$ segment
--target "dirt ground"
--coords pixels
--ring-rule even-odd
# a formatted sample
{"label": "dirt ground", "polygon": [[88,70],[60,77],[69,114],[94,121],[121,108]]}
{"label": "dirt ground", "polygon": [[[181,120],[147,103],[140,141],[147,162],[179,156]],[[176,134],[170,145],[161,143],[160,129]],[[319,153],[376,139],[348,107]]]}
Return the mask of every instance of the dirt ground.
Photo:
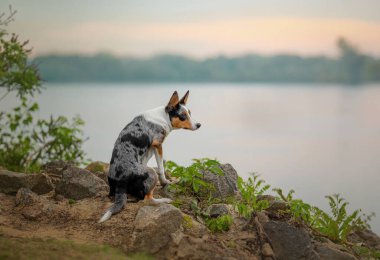
{"label": "dirt ground", "polygon": [[[15,206],[15,196],[0,194],[0,237],[2,241],[9,240],[9,247],[24,244],[25,239],[31,239],[32,244],[38,244],[39,241],[45,241],[50,239],[66,241],[70,239],[73,243],[95,245],[109,245],[120,249],[124,252],[128,252],[129,239],[133,229],[133,222],[139,208],[143,206],[144,202],[132,203],[128,203],[125,209],[116,216],[104,223],[98,224],[97,222],[108,206],[111,205],[110,200],[106,197],[98,197],[74,201],[62,198],[56,199],[49,197],[49,195],[39,196],[40,201],[39,206],[31,208],[23,206]],[[65,253],[70,259],[70,253]],[[5,243],[0,243],[3,248]]]}
{"label": "dirt ground", "polygon": [[[0,194],[0,252],[0,259],[50,259],[57,255],[59,259],[86,259],[90,258],[97,259],[118,259],[127,257],[133,259],[154,259],[155,257],[143,253],[138,255],[130,253],[131,238],[135,217],[139,209],[146,204],[142,201],[138,202],[129,201],[122,211],[104,223],[96,223],[111,203],[108,197],[102,196],[75,201],[64,198],[57,198],[47,195],[38,196],[39,203],[34,203],[32,207],[26,206],[16,206],[16,197]],[[254,247],[252,246],[257,239],[255,233],[241,230],[244,223],[235,223],[229,232],[212,235],[208,231],[202,238],[204,242],[196,244],[200,250],[213,250],[218,251],[222,254],[233,256],[237,254],[251,259]],[[188,251],[193,250],[193,245],[189,245]],[[168,254],[172,253],[169,249]]]}

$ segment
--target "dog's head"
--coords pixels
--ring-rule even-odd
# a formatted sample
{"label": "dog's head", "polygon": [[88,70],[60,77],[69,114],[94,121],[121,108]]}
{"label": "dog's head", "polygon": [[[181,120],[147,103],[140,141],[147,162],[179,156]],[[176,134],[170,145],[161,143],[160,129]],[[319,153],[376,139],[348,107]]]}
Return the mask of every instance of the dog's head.
{"label": "dog's head", "polygon": [[187,100],[189,95],[189,91],[187,91],[185,95],[180,99],[179,99],[177,91],[175,91],[171,97],[169,102],[166,107],[165,110],[168,114],[171,122],[172,127],[175,129],[183,129],[196,130],[200,128],[201,124],[196,121],[192,118],[190,110],[186,107]]}

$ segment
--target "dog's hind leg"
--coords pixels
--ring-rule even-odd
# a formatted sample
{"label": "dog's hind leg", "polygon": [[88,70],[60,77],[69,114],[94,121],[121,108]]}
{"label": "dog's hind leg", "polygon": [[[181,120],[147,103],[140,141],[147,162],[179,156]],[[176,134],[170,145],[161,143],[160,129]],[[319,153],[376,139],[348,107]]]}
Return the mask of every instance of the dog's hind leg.
{"label": "dog's hind leg", "polygon": [[157,174],[155,172],[152,168],[149,168],[148,174],[149,172],[149,177],[144,181],[144,185],[147,191],[148,191],[146,195],[145,196],[144,201],[149,204],[169,203],[173,200],[166,198],[155,199],[153,196],[153,193],[156,186],[158,182]]}
{"label": "dog's hind leg", "polygon": [[115,190],[115,201],[113,205],[109,208],[99,221],[98,223],[104,222],[105,221],[109,219],[112,215],[117,213],[121,211],[121,210],[124,206],[125,205],[127,200],[126,187],[125,183],[119,181],[119,182],[116,183]]}

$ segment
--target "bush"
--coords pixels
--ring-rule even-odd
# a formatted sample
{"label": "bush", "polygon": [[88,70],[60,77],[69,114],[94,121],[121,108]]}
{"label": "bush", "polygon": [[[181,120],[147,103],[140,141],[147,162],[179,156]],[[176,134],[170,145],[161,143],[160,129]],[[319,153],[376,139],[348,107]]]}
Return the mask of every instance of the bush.
{"label": "bush", "polygon": [[361,209],[355,210],[350,214],[347,211],[348,202],[338,194],[326,196],[329,202],[331,214],[328,213],[316,207],[306,203],[299,199],[293,199],[293,190],[290,191],[287,196],[284,195],[281,189],[274,189],[282,200],[286,201],[289,205],[291,213],[295,221],[300,221],[317,231],[328,237],[332,240],[338,242],[345,242],[349,234],[356,230],[371,228],[368,223],[370,221],[374,214],[367,216],[364,214],[360,214]]}
{"label": "bush", "polygon": [[246,182],[240,177],[238,177],[238,189],[242,197],[234,202],[234,207],[240,215],[241,216],[248,219],[251,218],[253,212],[258,212],[268,208],[269,204],[268,200],[258,200],[258,196],[263,195],[265,191],[267,191],[271,185],[265,184],[265,180],[259,179],[259,175],[253,174],[251,178],[250,176]]}
{"label": "bush", "polygon": [[233,222],[233,219],[231,215],[225,215],[215,218],[210,218],[206,219],[206,224],[209,230],[214,233],[218,232],[227,231],[229,230]]}
{"label": "bush", "polygon": [[165,165],[166,171],[170,172],[172,176],[178,178],[178,183],[171,185],[171,189],[178,193],[181,193],[190,196],[201,197],[203,198],[208,196],[215,188],[212,184],[204,180],[204,175],[206,171],[210,172],[217,175],[223,175],[223,172],[220,167],[220,163],[216,160],[205,158],[200,159],[193,159],[194,163],[187,167],[177,165],[177,164],[171,161],[166,162]]}
{"label": "bush", "polygon": [[79,117],[75,117],[71,121],[62,116],[55,117],[51,116],[48,120],[34,118],[39,109],[39,104],[33,101],[34,96],[41,92],[41,81],[39,77],[37,68],[34,65],[28,64],[28,56],[32,51],[26,47],[29,42],[21,42],[15,34],[9,35],[5,28],[12,20],[16,12],[10,8],[10,15],[6,18],[4,13],[0,17],[0,86],[5,91],[0,98],[0,102],[6,98],[9,94],[13,93],[17,97],[16,105],[13,109],[6,111],[0,111],[0,164],[10,170],[19,171],[38,171],[41,164],[54,160],[64,160],[76,163],[83,162],[85,154],[82,149],[82,145],[84,141],[81,128],[84,123]]}

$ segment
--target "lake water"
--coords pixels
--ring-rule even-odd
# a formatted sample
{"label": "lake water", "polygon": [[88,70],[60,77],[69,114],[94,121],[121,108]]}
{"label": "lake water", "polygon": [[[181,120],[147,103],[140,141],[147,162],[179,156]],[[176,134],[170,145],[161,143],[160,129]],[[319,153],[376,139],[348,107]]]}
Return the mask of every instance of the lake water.
{"label": "lake water", "polygon": [[[371,85],[354,88],[331,85],[279,85],[257,84],[206,84],[47,84],[45,90],[39,97],[41,117],[50,114],[72,116],[79,114],[86,122],[84,130],[89,139],[84,146],[89,158],[109,162],[114,142],[122,128],[135,116],[142,111],[166,104],[174,90],[178,90],[181,96],[190,89],[188,105],[192,112],[193,117],[203,124],[198,131],[175,130],[171,133],[164,144],[164,158],[186,165],[190,164],[192,158],[208,157],[217,159],[224,163],[231,163],[241,176],[247,177],[249,172],[257,172],[273,187],[280,187],[287,191],[294,188],[297,196],[326,210],[328,204],[324,197],[328,194],[339,193],[349,201],[352,209],[362,208],[364,212],[374,212],[379,216],[372,221],[372,228],[380,234],[380,85]],[[154,159],[149,163],[154,166]]]}

